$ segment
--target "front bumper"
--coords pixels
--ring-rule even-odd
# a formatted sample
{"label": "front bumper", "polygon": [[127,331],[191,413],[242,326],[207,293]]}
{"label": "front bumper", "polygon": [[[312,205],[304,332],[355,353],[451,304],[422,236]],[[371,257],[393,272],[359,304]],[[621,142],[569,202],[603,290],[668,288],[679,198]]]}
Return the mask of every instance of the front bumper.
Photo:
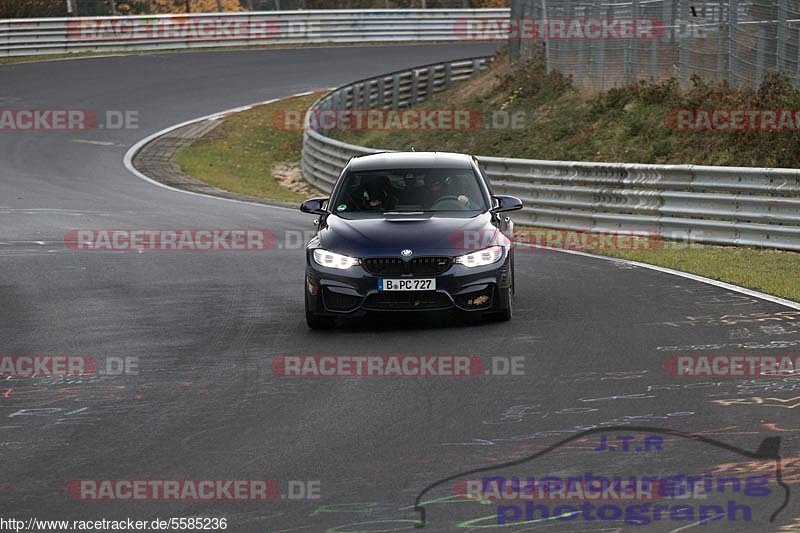
{"label": "front bumper", "polygon": [[[358,316],[371,312],[408,312],[458,310],[469,312],[483,312],[491,310],[507,298],[507,289],[511,282],[509,255],[507,251],[502,261],[483,267],[468,267],[454,263],[443,273],[436,275],[375,275],[360,265],[344,270],[340,270],[319,266],[310,259],[307,264],[305,285],[306,299],[310,312],[320,315],[337,316]],[[436,291],[378,291],[378,278],[436,278]]]}

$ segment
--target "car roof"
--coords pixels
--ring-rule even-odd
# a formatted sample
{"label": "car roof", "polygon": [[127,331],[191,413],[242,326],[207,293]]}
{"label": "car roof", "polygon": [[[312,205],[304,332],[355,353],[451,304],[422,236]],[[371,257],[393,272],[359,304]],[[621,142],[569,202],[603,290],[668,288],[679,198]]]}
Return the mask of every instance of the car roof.
{"label": "car roof", "polygon": [[351,159],[349,164],[350,170],[378,170],[396,168],[462,168],[466,169],[472,167],[472,156],[464,154],[445,152],[381,152],[381,153],[358,156]]}

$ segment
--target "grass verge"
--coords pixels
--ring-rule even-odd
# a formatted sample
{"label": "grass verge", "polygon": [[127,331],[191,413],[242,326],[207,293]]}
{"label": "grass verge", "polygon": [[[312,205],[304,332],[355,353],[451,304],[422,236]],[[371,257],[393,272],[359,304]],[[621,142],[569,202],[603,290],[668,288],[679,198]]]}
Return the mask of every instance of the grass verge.
{"label": "grass verge", "polygon": [[318,93],[300,97],[287,99],[260,106],[228,117],[223,124],[204,139],[180,151],[176,161],[184,172],[204,182],[229,191],[267,199],[295,202],[302,201],[317,192],[303,181],[299,169],[300,152],[302,145],[302,131],[298,129],[288,129],[275,127],[275,117],[287,112],[303,112],[323,93]]}
{"label": "grass verge", "polygon": [[644,251],[601,251],[600,254],[643,262],[699,275],[713,279],[727,282],[791,300],[800,303],[800,255],[796,252],[740,247],[692,244],[688,246],[676,242],[674,246],[667,245],[660,250]]}

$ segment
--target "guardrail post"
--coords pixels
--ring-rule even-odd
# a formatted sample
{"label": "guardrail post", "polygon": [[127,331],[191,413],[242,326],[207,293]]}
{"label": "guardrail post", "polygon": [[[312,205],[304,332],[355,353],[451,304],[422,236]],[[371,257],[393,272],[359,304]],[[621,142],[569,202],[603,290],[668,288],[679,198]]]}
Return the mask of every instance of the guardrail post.
{"label": "guardrail post", "polygon": [[448,87],[451,85],[452,71],[452,63],[448,63],[445,65],[444,82],[444,87]]}
{"label": "guardrail post", "polygon": [[369,82],[365,82],[360,85],[360,92],[361,98],[360,102],[359,109],[365,109],[369,108]]}
{"label": "guardrail post", "polygon": [[427,79],[426,92],[425,99],[431,99],[433,95],[434,90],[435,72],[436,68],[432,66],[427,69]]}
{"label": "guardrail post", "polygon": [[386,78],[382,77],[377,80],[377,107],[381,108],[385,107],[385,79]]}
{"label": "guardrail post", "polygon": [[411,90],[410,99],[407,105],[413,105],[417,102],[418,98],[418,94],[419,74],[418,70],[416,68],[412,69]]}
{"label": "guardrail post", "polygon": [[392,88],[392,109],[397,110],[399,106],[399,93],[400,75],[396,73],[393,75]]}
{"label": "guardrail post", "polygon": [[351,109],[358,109],[358,104],[359,92],[358,85],[353,85],[350,95],[349,105],[348,108]]}
{"label": "guardrail post", "polygon": [[353,105],[353,101],[352,97],[353,93],[353,86],[349,86],[344,90],[343,100],[343,104],[340,110],[348,109],[352,109]]}

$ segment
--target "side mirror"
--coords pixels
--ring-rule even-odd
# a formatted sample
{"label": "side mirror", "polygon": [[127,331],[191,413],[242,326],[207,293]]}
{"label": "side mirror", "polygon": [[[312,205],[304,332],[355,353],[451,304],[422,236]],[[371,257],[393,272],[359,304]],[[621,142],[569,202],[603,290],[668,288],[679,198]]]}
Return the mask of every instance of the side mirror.
{"label": "side mirror", "polygon": [[523,207],[522,201],[519,198],[512,196],[499,195],[491,197],[497,202],[497,206],[492,209],[492,212],[498,213],[503,212],[518,210]]}
{"label": "side mirror", "polygon": [[300,211],[307,213],[318,215],[325,215],[329,213],[323,208],[323,204],[329,200],[328,198],[314,198],[304,201],[300,206]]}

